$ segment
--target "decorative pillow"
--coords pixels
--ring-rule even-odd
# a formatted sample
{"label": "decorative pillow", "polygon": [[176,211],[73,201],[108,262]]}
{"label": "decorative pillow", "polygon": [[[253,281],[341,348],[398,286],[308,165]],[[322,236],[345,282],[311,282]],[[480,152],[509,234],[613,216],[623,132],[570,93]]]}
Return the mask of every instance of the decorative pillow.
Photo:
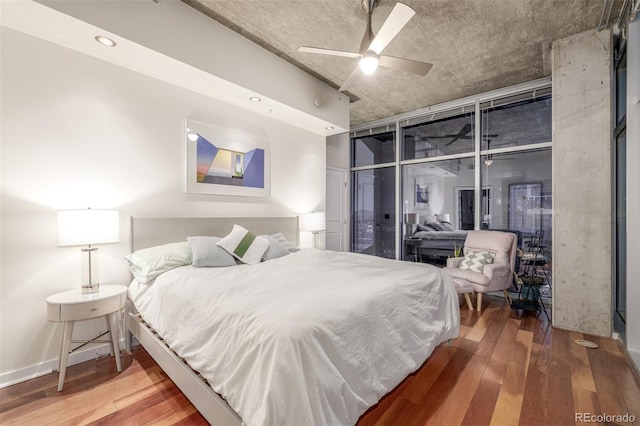
{"label": "decorative pillow", "polygon": [[136,279],[142,283],[148,283],[164,272],[180,266],[188,265],[192,263],[192,255],[190,245],[186,242],[171,243],[139,250],[132,253],[125,257],[128,263],[131,272]]}
{"label": "decorative pillow", "polygon": [[260,235],[265,238],[269,241],[269,246],[263,256],[263,260],[265,261],[274,259],[288,255],[290,253],[283,244],[279,243],[276,239],[271,236],[267,235]]}
{"label": "decorative pillow", "polygon": [[275,240],[281,244],[290,252],[296,252],[300,250],[297,246],[286,239],[286,237],[280,232],[278,233],[272,235],[272,236]]}
{"label": "decorative pillow", "polygon": [[430,223],[428,226],[432,228],[437,231],[443,231],[445,230],[442,224],[434,222],[435,223]]}
{"label": "decorative pillow", "polygon": [[232,231],[226,236],[216,243],[230,254],[242,262],[247,264],[254,265],[260,262],[264,254],[269,247],[269,240],[263,237],[257,236],[239,225],[234,225]]}
{"label": "decorative pillow", "polygon": [[485,265],[493,263],[495,253],[487,252],[479,252],[467,251],[462,261],[459,266],[460,269],[465,270],[469,270],[477,272],[482,273]]}
{"label": "decorative pillow", "polygon": [[451,223],[442,221],[444,222],[440,222],[440,226],[443,228],[443,231],[454,231],[454,229]]}
{"label": "decorative pillow", "polygon": [[416,232],[421,232],[419,231],[428,232],[433,232],[434,230],[433,228],[427,225],[425,225],[417,224]]}
{"label": "decorative pillow", "polygon": [[235,266],[236,264],[235,258],[222,248],[217,245],[221,238],[208,236],[196,236],[194,237],[188,237],[187,240],[191,248],[193,258],[192,265],[194,267],[218,267]]}

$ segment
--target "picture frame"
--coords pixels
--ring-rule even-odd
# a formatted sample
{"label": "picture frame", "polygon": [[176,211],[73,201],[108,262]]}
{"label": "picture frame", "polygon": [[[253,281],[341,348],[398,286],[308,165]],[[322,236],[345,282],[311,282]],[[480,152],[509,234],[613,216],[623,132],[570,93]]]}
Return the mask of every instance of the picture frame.
{"label": "picture frame", "polygon": [[258,197],[270,197],[270,141],[259,137],[187,119],[184,131],[186,157],[184,179],[184,189],[185,193]]}
{"label": "picture frame", "polygon": [[509,220],[508,225],[510,229],[518,230],[524,233],[534,233],[541,228],[541,199],[542,183],[522,183],[520,184],[509,184]]}
{"label": "picture frame", "polygon": [[415,204],[416,206],[421,205],[429,205],[429,197],[430,187],[429,183],[423,181],[415,178],[414,184]]}

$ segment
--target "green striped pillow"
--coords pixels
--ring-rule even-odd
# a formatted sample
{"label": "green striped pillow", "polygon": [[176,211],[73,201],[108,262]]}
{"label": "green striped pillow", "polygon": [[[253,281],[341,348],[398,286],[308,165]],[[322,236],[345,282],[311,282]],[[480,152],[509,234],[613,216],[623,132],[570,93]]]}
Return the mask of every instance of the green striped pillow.
{"label": "green striped pillow", "polygon": [[242,262],[247,264],[254,265],[259,263],[269,246],[269,241],[265,238],[254,234],[239,225],[234,225],[232,231],[218,242],[216,244],[224,249],[230,254]]}

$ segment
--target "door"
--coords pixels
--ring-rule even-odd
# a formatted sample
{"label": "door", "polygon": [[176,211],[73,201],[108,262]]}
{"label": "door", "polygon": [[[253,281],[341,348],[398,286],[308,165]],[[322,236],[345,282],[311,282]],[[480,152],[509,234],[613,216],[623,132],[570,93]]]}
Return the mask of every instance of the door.
{"label": "door", "polygon": [[336,168],[327,168],[326,187],[326,235],[325,248],[329,250],[340,251],[345,251],[347,247],[346,203],[347,197],[347,170]]}
{"label": "door", "polygon": [[458,230],[474,230],[474,189],[458,189]]}

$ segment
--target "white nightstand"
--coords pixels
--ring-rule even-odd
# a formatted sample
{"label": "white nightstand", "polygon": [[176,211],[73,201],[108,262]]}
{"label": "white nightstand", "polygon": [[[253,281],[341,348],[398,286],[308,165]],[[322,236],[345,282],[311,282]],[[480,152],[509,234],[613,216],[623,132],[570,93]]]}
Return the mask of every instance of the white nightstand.
{"label": "white nightstand", "polygon": [[[110,343],[112,352],[116,358],[117,372],[122,371],[119,347],[118,322],[118,314],[126,305],[127,286],[119,285],[102,285],[97,293],[82,294],[80,288],[55,294],[47,298],[47,317],[49,321],[64,322],[64,326],[59,365],[59,373],[58,392],[63,388],[70,346],[71,343]],[[111,340],[97,340],[108,332],[106,332],[89,341],[78,341],[72,340],[72,334],[75,321],[81,321],[96,318],[102,316],[106,318]]]}

